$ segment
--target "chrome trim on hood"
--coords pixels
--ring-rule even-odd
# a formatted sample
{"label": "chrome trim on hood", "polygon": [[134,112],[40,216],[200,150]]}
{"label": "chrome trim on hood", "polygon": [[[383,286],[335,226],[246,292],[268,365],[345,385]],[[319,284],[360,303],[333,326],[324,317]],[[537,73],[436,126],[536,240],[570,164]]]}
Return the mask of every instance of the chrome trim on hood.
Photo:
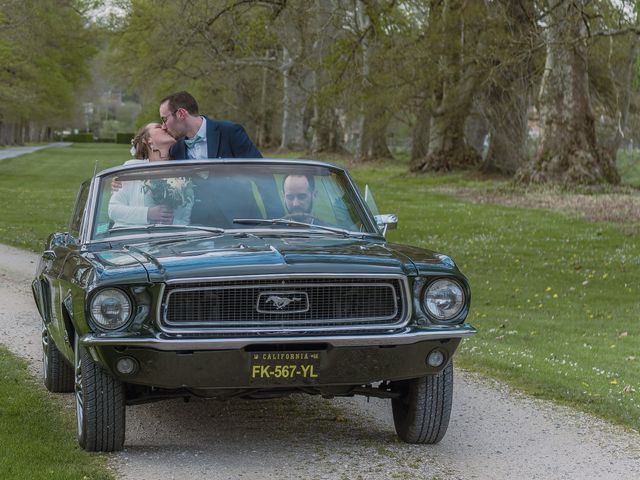
{"label": "chrome trim on hood", "polygon": [[465,338],[476,334],[476,329],[467,323],[456,327],[443,329],[421,329],[413,327],[407,327],[399,331],[389,333],[353,335],[284,336],[215,338],[182,338],[175,336],[170,338],[160,334],[144,337],[117,337],[100,334],[90,334],[80,337],[80,343],[86,347],[125,347],[148,348],[164,351],[209,350],[218,350],[241,349],[250,345],[279,344],[296,344],[325,343],[335,347],[347,347],[389,345],[406,345],[426,341],[455,338]]}

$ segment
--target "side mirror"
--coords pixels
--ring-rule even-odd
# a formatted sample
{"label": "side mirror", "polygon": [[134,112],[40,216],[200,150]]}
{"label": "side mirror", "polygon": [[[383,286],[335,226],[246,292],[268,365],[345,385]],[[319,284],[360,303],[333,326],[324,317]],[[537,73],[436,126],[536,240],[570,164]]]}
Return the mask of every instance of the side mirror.
{"label": "side mirror", "polygon": [[392,230],[397,228],[398,218],[397,214],[383,214],[381,215],[375,215],[374,217],[377,225],[380,230],[382,230],[383,235],[386,235],[387,230]]}
{"label": "side mirror", "polygon": [[78,240],[67,232],[62,233],[58,232],[50,235],[47,241],[46,245],[46,249],[53,249],[58,247],[73,246],[78,246]]}
{"label": "side mirror", "polygon": [[58,233],[54,233],[50,235],[47,241],[48,248],[53,248],[65,246],[68,242],[68,233],[66,232],[63,233],[59,232]]}
{"label": "side mirror", "polygon": [[380,214],[372,193],[368,185],[365,185],[364,198],[365,202],[373,215],[378,228],[384,236],[388,230],[395,229],[397,228],[398,218],[396,214]]}

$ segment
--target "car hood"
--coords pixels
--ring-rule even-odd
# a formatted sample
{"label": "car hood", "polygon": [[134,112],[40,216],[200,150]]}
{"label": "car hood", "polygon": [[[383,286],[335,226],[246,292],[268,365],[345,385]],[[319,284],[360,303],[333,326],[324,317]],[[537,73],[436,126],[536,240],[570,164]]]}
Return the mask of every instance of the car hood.
{"label": "car hood", "polygon": [[450,268],[442,259],[441,255],[425,250],[399,245],[390,244],[381,240],[347,237],[306,235],[260,236],[249,234],[237,235],[225,234],[221,236],[149,241],[124,245],[118,251],[128,255],[146,268],[150,281],[157,282],[170,280],[247,275],[335,273],[340,274],[386,274],[415,275],[429,265],[435,269]]}

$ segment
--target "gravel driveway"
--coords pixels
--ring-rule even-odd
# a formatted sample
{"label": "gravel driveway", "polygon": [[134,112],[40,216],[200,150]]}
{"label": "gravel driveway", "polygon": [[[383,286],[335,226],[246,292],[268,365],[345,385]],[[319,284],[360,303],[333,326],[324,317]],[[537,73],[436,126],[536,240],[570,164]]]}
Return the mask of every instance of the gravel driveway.
{"label": "gravel driveway", "polygon": [[57,148],[70,146],[73,143],[69,142],[56,142],[53,143],[42,145],[27,147],[12,147],[0,150],[0,160],[11,158],[22,155],[35,152],[36,151],[47,148]]}
{"label": "gravel driveway", "polygon": [[[505,385],[457,370],[455,381],[454,404],[448,433],[440,444],[431,447],[400,444],[396,439],[388,401],[361,398],[329,400],[298,396],[280,400],[219,402],[202,400],[171,401],[127,407],[127,435],[124,452],[110,455],[111,465],[123,479],[199,479],[256,478],[293,479],[302,478],[335,479],[625,479],[640,478],[640,435],[572,410],[512,392]],[[28,359],[35,375],[40,375],[40,325],[29,285],[38,260],[34,254],[0,245],[0,339],[15,353]],[[59,395],[71,404],[71,394]]]}

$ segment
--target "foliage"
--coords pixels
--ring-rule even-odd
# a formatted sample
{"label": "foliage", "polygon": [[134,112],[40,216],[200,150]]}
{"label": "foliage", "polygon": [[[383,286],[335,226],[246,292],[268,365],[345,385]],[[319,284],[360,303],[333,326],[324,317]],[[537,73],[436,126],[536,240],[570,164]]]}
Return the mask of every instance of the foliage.
{"label": "foliage", "polygon": [[78,100],[77,91],[87,78],[87,61],[95,51],[92,42],[92,32],[87,27],[84,19],[75,7],[74,2],[61,2],[54,0],[0,0],[0,107],[0,122],[9,123],[30,122],[51,127],[62,127],[74,116]]}
{"label": "foliage", "polygon": [[[458,0],[325,0],[223,1],[198,0],[180,3],[164,1],[133,0],[121,22],[113,30],[110,59],[116,78],[146,104],[140,122],[157,118],[157,100],[172,91],[186,89],[197,95],[204,113],[241,122],[262,147],[277,144],[316,151],[347,151],[364,160],[391,156],[390,141],[412,147],[413,168],[441,169],[477,166],[482,149],[471,150],[470,118],[479,118],[485,123],[475,134],[481,146],[486,138],[490,160],[483,168],[511,174],[526,161],[526,113],[543,109],[545,100],[537,96],[542,80],[554,16],[568,0],[554,3],[548,0],[473,2]],[[582,36],[565,40],[569,46],[585,44],[590,98],[598,121],[599,146],[615,151],[619,131],[627,138],[636,136],[629,124],[629,98],[637,97],[630,73],[638,54],[636,35],[638,20],[630,0],[573,1],[585,27]],[[168,40],[167,32],[185,32]],[[535,112],[528,119],[536,122]]]}

